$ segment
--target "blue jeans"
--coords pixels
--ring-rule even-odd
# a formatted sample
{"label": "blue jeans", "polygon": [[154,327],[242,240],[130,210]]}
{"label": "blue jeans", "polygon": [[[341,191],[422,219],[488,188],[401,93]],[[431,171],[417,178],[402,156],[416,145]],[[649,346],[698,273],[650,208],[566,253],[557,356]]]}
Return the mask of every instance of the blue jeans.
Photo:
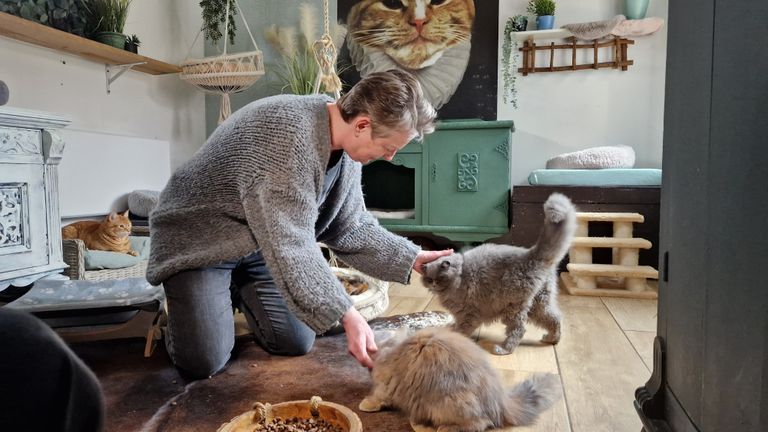
{"label": "blue jeans", "polygon": [[245,316],[258,344],[271,354],[292,356],[306,354],[314,344],[315,333],[289,311],[283,298],[267,268],[262,253],[258,251],[237,260],[228,261],[208,267],[180,272],[163,282],[168,304],[168,323],[166,337],[166,348],[176,366],[196,378],[207,377],[221,370],[229,359],[234,345],[234,328],[233,305],[237,307]]}

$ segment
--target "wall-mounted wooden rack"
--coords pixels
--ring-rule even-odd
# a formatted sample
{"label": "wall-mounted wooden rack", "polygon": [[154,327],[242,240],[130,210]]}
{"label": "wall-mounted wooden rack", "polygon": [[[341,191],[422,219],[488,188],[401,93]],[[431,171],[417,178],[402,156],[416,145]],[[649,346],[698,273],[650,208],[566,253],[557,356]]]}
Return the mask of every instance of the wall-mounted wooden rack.
{"label": "wall-mounted wooden rack", "polygon": [[[627,58],[627,46],[635,43],[632,39],[620,38],[600,42],[596,40],[591,43],[578,43],[575,37],[570,37],[568,43],[559,43],[551,42],[547,45],[537,45],[532,37],[524,40],[523,46],[518,50],[522,52],[523,66],[517,70],[525,77],[530,73],[547,72],[559,72],[591,69],[612,68],[626,71],[634,62]],[[571,65],[554,66],[555,50],[571,50]],[[593,50],[593,63],[577,64],[577,50],[588,49]],[[545,66],[536,66],[536,51],[549,51],[549,64]],[[613,61],[599,62],[598,55],[600,48],[607,48],[611,50],[613,55]]]}
{"label": "wall-mounted wooden rack", "polygon": [[91,40],[84,38],[6,13],[0,12],[0,35],[66,53],[78,56],[107,65],[133,65],[133,70],[155,75],[175,73],[182,72],[178,66],[122,50]]}

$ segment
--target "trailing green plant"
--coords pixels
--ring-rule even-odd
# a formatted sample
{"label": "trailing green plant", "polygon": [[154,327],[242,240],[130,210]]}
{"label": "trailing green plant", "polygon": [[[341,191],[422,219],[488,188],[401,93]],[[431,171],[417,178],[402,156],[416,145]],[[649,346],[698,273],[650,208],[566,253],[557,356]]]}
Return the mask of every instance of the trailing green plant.
{"label": "trailing green plant", "polygon": [[85,32],[85,19],[83,13],[83,0],[25,0],[21,1],[11,0],[0,0],[0,12],[4,12],[17,16],[70,33],[83,36]]}
{"label": "trailing green plant", "polygon": [[514,109],[518,109],[516,84],[517,78],[517,67],[519,56],[517,39],[513,38],[511,34],[515,31],[515,17],[511,17],[507,21],[505,25],[502,49],[502,77],[503,83],[502,98],[504,103],[510,103]]}
{"label": "trailing green plant", "polygon": [[91,36],[100,32],[107,32],[122,33],[125,25],[131,0],[85,0],[84,5],[86,21],[86,33]]}
{"label": "trailing green plant", "polygon": [[223,35],[220,27],[225,26],[227,4],[229,1],[229,24],[227,30],[227,35],[231,44],[234,44],[236,32],[236,26],[235,22],[236,8],[233,0],[202,0],[199,4],[202,9],[203,31],[204,37],[216,45]]}
{"label": "trailing green plant", "polygon": [[554,0],[530,0],[527,7],[527,11],[537,16],[546,16],[555,14],[556,5]]}

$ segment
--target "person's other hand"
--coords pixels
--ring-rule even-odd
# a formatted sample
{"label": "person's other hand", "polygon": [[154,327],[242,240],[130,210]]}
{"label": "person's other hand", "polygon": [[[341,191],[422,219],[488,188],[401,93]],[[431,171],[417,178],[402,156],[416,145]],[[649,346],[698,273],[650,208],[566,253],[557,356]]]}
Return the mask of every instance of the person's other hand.
{"label": "person's other hand", "polygon": [[418,273],[422,274],[422,266],[433,261],[442,257],[451,255],[453,253],[453,249],[445,249],[447,250],[435,251],[425,251],[423,250],[419,252],[413,265],[413,269]]}
{"label": "person's other hand", "polygon": [[370,356],[378,350],[374,340],[374,335],[372,330],[366,321],[353,306],[342,316],[342,324],[345,330],[348,344],[348,351],[361,365],[370,369],[373,367],[373,361]]}

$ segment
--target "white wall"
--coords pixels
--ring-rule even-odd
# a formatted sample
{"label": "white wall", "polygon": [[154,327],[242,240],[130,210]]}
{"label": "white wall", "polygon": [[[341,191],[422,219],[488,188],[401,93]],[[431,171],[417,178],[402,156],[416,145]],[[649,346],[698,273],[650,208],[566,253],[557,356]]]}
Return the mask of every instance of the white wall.
{"label": "white wall", "polygon": [[[633,147],[636,153],[636,167],[661,168],[667,25],[667,0],[651,0],[647,16],[664,18],[665,26],[656,34],[635,39],[635,44],[628,48],[628,57],[635,62],[627,71],[609,69],[517,75],[518,109],[503,103],[501,96],[498,102],[498,118],[515,120],[516,131],[513,136],[510,154],[512,184],[527,184],[527,176],[533,170],[545,167],[546,160],[559,154],[595,146],[624,144]],[[557,1],[555,28],[571,23],[605,20],[622,13],[623,0],[591,0],[577,2]],[[506,19],[517,14],[525,14],[527,0],[501,0],[499,15],[499,60]],[[503,88],[501,63],[499,69],[499,93]],[[529,30],[534,25],[529,22]]]}
{"label": "white wall", "polygon": [[[86,216],[124,209],[124,195],[135,189],[150,188],[160,190],[174,168],[189,158],[205,140],[204,109],[204,95],[180,80],[176,74],[155,76],[129,70],[111,85],[111,94],[106,94],[104,65],[60,52],[0,37],[0,78],[11,88],[8,106],[66,114],[73,120],[66,133],[67,145],[60,169],[62,180],[60,187],[62,217]],[[197,3],[184,0],[133,0],[125,30],[127,34],[137,34],[142,42],[139,53],[174,65],[184,59],[200,26],[200,11]],[[89,201],[86,197],[94,190],[84,190],[86,185],[98,185],[101,195]],[[199,41],[192,52],[194,56],[202,56],[203,46]]]}

